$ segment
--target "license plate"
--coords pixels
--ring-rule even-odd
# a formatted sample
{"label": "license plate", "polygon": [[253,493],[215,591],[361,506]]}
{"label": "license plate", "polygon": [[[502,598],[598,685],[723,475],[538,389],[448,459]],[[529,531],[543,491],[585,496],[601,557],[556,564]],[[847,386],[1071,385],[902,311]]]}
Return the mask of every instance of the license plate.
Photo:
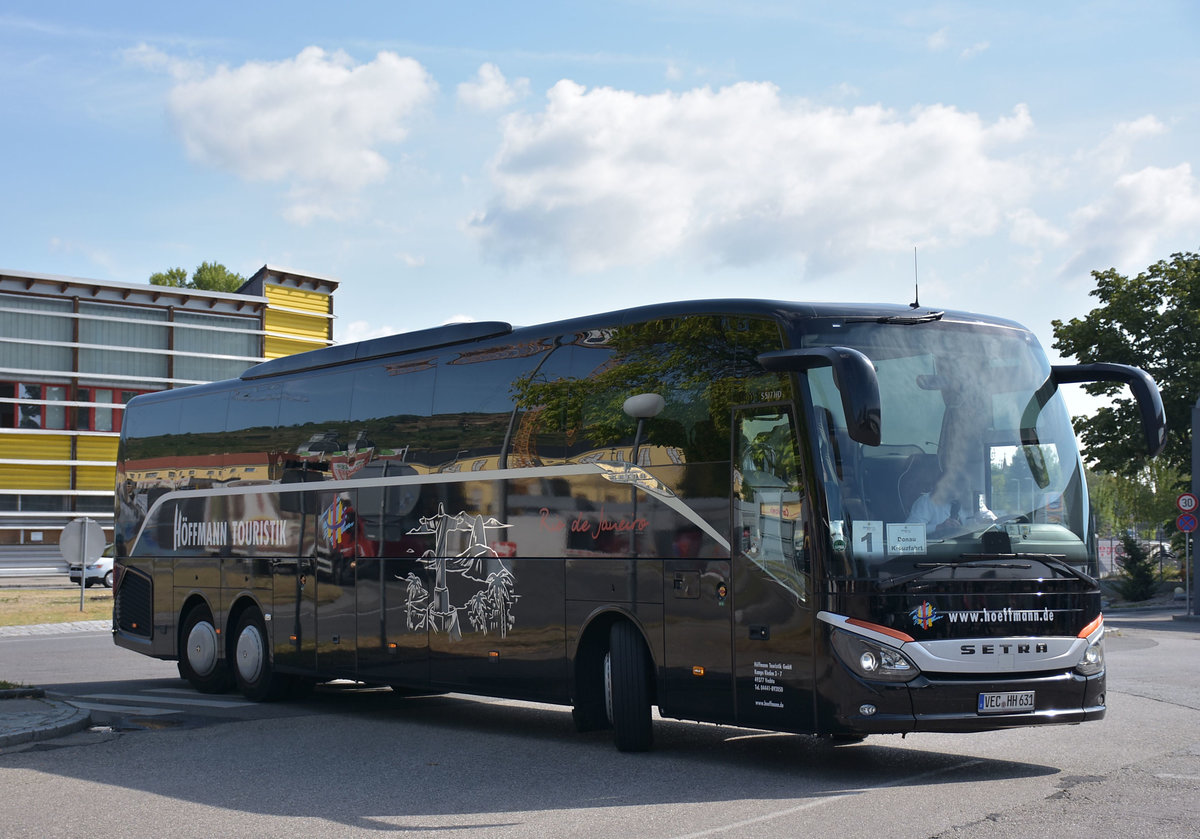
{"label": "license plate", "polygon": [[981,693],[978,697],[978,713],[982,714],[995,713],[1010,713],[1033,712],[1035,708],[1035,691],[1015,691],[1002,693]]}

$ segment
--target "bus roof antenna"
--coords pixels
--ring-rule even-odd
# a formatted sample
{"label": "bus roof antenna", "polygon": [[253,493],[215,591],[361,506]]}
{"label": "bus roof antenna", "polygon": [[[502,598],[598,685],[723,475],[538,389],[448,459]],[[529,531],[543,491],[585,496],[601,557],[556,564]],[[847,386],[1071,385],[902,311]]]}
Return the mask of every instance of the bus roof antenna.
{"label": "bus roof antenna", "polygon": [[910,309],[916,309],[920,307],[919,300],[919,283],[917,269],[917,247],[914,245],[914,300],[910,305]]}

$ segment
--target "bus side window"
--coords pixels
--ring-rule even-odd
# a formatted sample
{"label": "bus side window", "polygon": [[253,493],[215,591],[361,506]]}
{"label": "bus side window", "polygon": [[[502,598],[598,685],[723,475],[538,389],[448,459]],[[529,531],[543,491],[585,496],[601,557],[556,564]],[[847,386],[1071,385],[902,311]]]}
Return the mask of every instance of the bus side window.
{"label": "bus side window", "polygon": [[808,543],[809,536],[804,494],[801,485],[792,418],[785,406],[764,406],[740,412],[735,421],[734,484],[735,522],[740,551],[778,582],[791,590],[803,601],[807,596]]}

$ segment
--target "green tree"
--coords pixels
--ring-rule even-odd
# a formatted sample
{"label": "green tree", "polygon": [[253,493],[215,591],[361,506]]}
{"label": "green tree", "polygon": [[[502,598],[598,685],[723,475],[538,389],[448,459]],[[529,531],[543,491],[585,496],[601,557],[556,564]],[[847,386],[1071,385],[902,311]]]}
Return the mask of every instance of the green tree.
{"label": "green tree", "polygon": [[1121,561],[1122,575],[1114,584],[1117,590],[1125,600],[1132,602],[1147,600],[1154,596],[1157,587],[1156,574],[1156,563],[1136,538],[1126,536],[1123,540],[1125,555]]}
{"label": "green tree", "polygon": [[177,267],[153,274],[149,279],[150,283],[156,285],[224,292],[236,292],[245,282],[245,278],[239,274],[232,272],[221,263],[204,261],[196,268],[189,281],[186,271],[182,268]]}
{"label": "green tree", "polygon": [[178,287],[189,287],[187,271],[180,267],[171,268],[164,272],[158,272],[151,275],[149,279],[150,284],[161,286]]}
{"label": "green tree", "polygon": [[192,287],[204,290],[227,292],[236,292],[245,282],[245,278],[241,275],[230,271],[221,263],[210,263],[206,261],[197,267],[192,278]]}
{"label": "green tree", "polygon": [[[1163,460],[1176,469],[1180,480],[1190,474],[1191,410],[1200,391],[1200,254],[1176,253],[1168,260],[1159,261],[1132,279],[1112,269],[1091,272],[1097,286],[1090,294],[1102,303],[1084,318],[1053,322],[1056,349],[1083,362],[1107,361],[1129,364],[1142,368],[1156,380],[1162,393],[1169,433]],[[1148,466],[1136,402],[1125,393],[1091,416],[1075,422],[1087,456],[1100,470],[1136,478]],[[1084,386],[1092,395],[1122,394],[1123,386],[1109,383]],[[1172,492],[1182,485],[1160,488]]]}
{"label": "green tree", "polygon": [[1177,470],[1159,458],[1152,462],[1137,476],[1132,478],[1110,473],[1086,471],[1092,507],[1097,517],[1099,532],[1106,534],[1124,533],[1131,527],[1137,528],[1143,536],[1150,537],[1159,527],[1171,532],[1176,514],[1174,488],[1184,480]]}

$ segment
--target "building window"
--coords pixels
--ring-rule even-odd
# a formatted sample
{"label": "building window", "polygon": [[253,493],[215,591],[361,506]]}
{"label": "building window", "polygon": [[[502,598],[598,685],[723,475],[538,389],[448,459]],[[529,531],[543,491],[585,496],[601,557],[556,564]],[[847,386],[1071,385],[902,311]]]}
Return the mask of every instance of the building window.
{"label": "building window", "polygon": [[[68,389],[67,385],[23,382],[0,382],[0,428],[64,430],[71,426],[67,409]],[[120,406],[144,391],[118,390],[110,388],[79,388],[74,401],[87,404],[76,406],[73,424],[74,429],[119,432],[123,411]]]}
{"label": "building window", "polygon": [[[94,346],[79,349],[79,372],[152,377],[166,377],[168,368],[169,328],[167,324],[168,314],[165,310],[80,302],[79,314],[91,316],[79,319],[79,340],[81,344]],[[134,352],[130,349],[147,350],[143,352]]]}
{"label": "building window", "polygon": [[18,384],[19,400],[40,400],[36,402],[30,401],[18,405],[19,418],[18,427],[25,429],[37,429],[43,426],[43,406],[40,402],[42,395],[42,385],[30,384]]}
{"label": "building window", "polygon": [[92,404],[78,407],[76,411],[76,429],[81,431],[120,432],[123,413],[122,406],[135,396],[148,391],[118,390],[110,388],[93,388],[86,387],[78,389],[78,401]]}
{"label": "building window", "polygon": [[11,382],[0,382],[0,428],[12,428],[16,426],[16,406],[15,402],[16,394],[16,384]]}

